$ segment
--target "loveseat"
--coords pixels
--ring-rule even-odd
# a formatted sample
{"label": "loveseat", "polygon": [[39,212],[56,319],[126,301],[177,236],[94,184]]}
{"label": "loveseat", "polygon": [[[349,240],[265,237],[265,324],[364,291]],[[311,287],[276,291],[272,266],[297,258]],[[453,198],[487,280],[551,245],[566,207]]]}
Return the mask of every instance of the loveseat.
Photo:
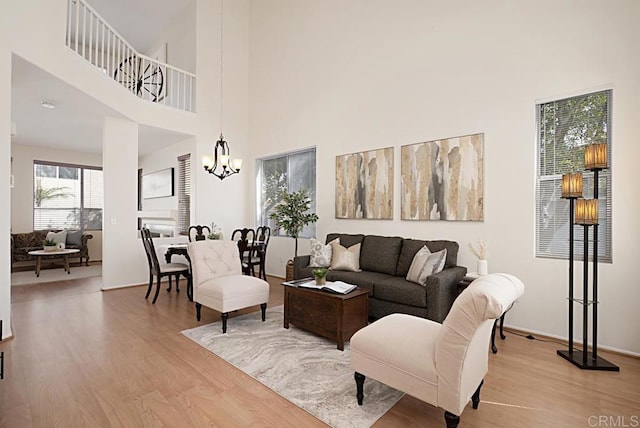
{"label": "loveseat", "polygon": [[[440,322],[444,320],[458,294],[457,289],[458,282],[463,279],[467,271],[465,267],[457,266],[458,243],[452,241],[440,240],[427,241],[385,236],[341,234],[332,233],[327,235],[326,244],[338,238],[342,247],[349,247],[360,243],[360,272],[329,269],[327,276],[328,281],[340,280],[369,290],[369,315],[374,318],[380,318],[392,313],[407,313]],[[432,253],[447,249],[444,268],[441,272],[428,276],[424,286],[405,279],[416,253],[425,245]],[[313,268],[309,266],[311,256],[307,255],[294,258],[294,279],[311,277]]]}
{"label": "loveseat", "polygon": [[[28,254],[31,251],[43,249],[43,241],[45,240],[49,230],[43,230],[24,233],[11,233],[11,260],[12,272],[15,263],[23,262],[36,261],[33,257]],[[71,249],[79,249],[79,253],[69,255],[70,259],[79,257],[81,265],[83,260],[88,267],[89,256],[88,245],[88,240],[94,238],[90,232],[68,231],[64,248]],[[59,232],[59,230],[53,230],[53,232]]]}

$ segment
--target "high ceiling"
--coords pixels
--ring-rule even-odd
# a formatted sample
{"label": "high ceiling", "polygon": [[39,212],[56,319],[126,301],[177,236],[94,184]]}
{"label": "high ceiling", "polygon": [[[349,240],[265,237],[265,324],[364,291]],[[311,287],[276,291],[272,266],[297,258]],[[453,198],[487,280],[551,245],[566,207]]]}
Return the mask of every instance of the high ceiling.
{"label": "high ceiling", "polygon": [[[119,113],[30,63],[14,55],[12,74],[12,120],[16,125],[17,134],[12,139],[12,143],[91,153],[102,153],[102,122],[105,115],[119,117]],[[86,0],[99,13],[138,50],[143,51],[149,48],[176,14],[180,12],[193,0],[99,0]],[[144,155],[150,153],[153,149],[172,144],[185,138],[184,135],[152,127],[139,126],[139,154]],[[55,105],[55,110],[41,107],[41,101],[52,101]]]}

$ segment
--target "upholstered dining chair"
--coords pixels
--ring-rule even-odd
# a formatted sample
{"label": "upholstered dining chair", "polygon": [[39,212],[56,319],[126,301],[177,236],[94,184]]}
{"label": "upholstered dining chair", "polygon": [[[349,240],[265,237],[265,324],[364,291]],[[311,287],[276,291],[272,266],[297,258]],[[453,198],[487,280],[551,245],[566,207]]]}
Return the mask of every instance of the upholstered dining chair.
{"label": "upholstered dining chair", "polygon": [[209,226],[203,225],[191,225],[188,230],[188,234],[189,242],[205,240],[210,233],[211,235],[211,230]]}
{"label": "upholstered dining chair", "polygon": [[458,427],[461,414],[471,399],[473,408],[477,410],[480,400],[480,390],[488,368],[489,346],[493,324],[524,292],[524,284],[514,276],[502,273],[495,273],[479,277],[458,296],[442,324],[415,316],[397,313],[386,316],[361,329],[352,336],[350,343],[350,364],[355,373],[358,405],[363,403],[363,387],[366,375],[444,410],[445,423],[448,428]]}
{"label": "upholstered dining chair", "polygon": [[149,285],[144,299],[148,298],[152,289],[154,277],[157,281],[155,294],[152,303],[155,304],[159,294],[161,279],[168,276],[169,282],[168,290],[171,290],[171,278],[174,277],[176,281],[176,288],[179,293],[179,279],[180,275],[184,275],[188,282],[188,289],[191,278],[191,273],[188,265],[183,263],[174,263],[160,264],[158,260],[151,233],[148,228],[141,228],[141,237],[147,258],[149,269]]}
{"label": "upholstered dining chair", "polygon": [[231,239],[236,242],[239,250],[239,258],[241,262],[242,272],[246,275],[252,275],[252,270],[250,264],[251,253],[256,236],[255,230],[248,228],[243,228],[241,229],[237,229],[233,231]]}
{"label": "upholstered dining chair", "polygon": [[267,281],[266,274],[266,258],[268,246],[270,238],[271,230],[269,226],[259,226],[256,230],[256,239],[251,249],[250,254],[246,262],[248,265],[252,275],[255,276],[255,267],[258,266],[259,271],[257,276]]}
{"label": "upholstered dining chair", "polygon": [[200,322],[202,306],[206,306],[221,313],[223,334],[227,332],[227,321],[229,312],[253,306],[260,306],[262,313],[262,321],[265,321],[267,304],[269,297],[269,286],[266,281],[252,276],[242,275],[238,246],[236,242],[219,240],[205,240],[188,243],[188,251],[193,269],[193,298],[196,303],[196,317]]}

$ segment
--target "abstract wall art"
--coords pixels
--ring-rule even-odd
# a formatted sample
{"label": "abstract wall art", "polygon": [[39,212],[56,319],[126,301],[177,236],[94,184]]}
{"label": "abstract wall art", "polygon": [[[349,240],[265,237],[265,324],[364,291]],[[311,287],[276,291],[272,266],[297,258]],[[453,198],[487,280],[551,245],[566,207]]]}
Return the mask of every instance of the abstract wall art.
{"label": "abstract wall art", "polygon": [[483,221],[484,206],[483,183],[483,133],[401,146],[401,220],[442,220],[465,221]]}
{"label": "abstract wall art", "polygon": [[335,217],[341,219],[393,219],[393,181],[394,151],[392,147],[369,151],[336,156]]}

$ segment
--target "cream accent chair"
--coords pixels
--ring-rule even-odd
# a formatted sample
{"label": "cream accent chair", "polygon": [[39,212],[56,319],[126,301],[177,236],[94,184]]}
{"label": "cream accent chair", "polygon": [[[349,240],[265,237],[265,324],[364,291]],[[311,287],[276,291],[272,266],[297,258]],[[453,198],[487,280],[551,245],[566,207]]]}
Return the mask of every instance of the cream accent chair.
{"label": "cream accent chair", "polygon": [[368,376],[433,405],[444,409],[446,426],[451,428],[458,427],[461,414],[471,398],[474,409],[478,408],[480,389],[488,369],[489,346],[493,324],[524,292],[524,284],[517,278],[509,274],[495,273],[482,276],[465,289],[455,301],[449,313],[442,324],[426,319],[404,314],[392,314],[384,317],[355,333],[350,342],[351,367],[355,372],[358,404],[362,405],[364,379]]}
{"label": "cream accent chair", "polygon": [[267,282],[255,277],[242,275],[238,246],[236,242],[217,240],[202,240],[188,243],[188,252],[191,260],[193,272],[193,298],[196,304],[197,321],[201,320],[201,307],[204,305],[222,313],[222,331],[226,334],[228,313],[240,309],[256,305],[260,305],[262,313],[262,321],[265,321],[267,303],[269,296],[269,286]]}

